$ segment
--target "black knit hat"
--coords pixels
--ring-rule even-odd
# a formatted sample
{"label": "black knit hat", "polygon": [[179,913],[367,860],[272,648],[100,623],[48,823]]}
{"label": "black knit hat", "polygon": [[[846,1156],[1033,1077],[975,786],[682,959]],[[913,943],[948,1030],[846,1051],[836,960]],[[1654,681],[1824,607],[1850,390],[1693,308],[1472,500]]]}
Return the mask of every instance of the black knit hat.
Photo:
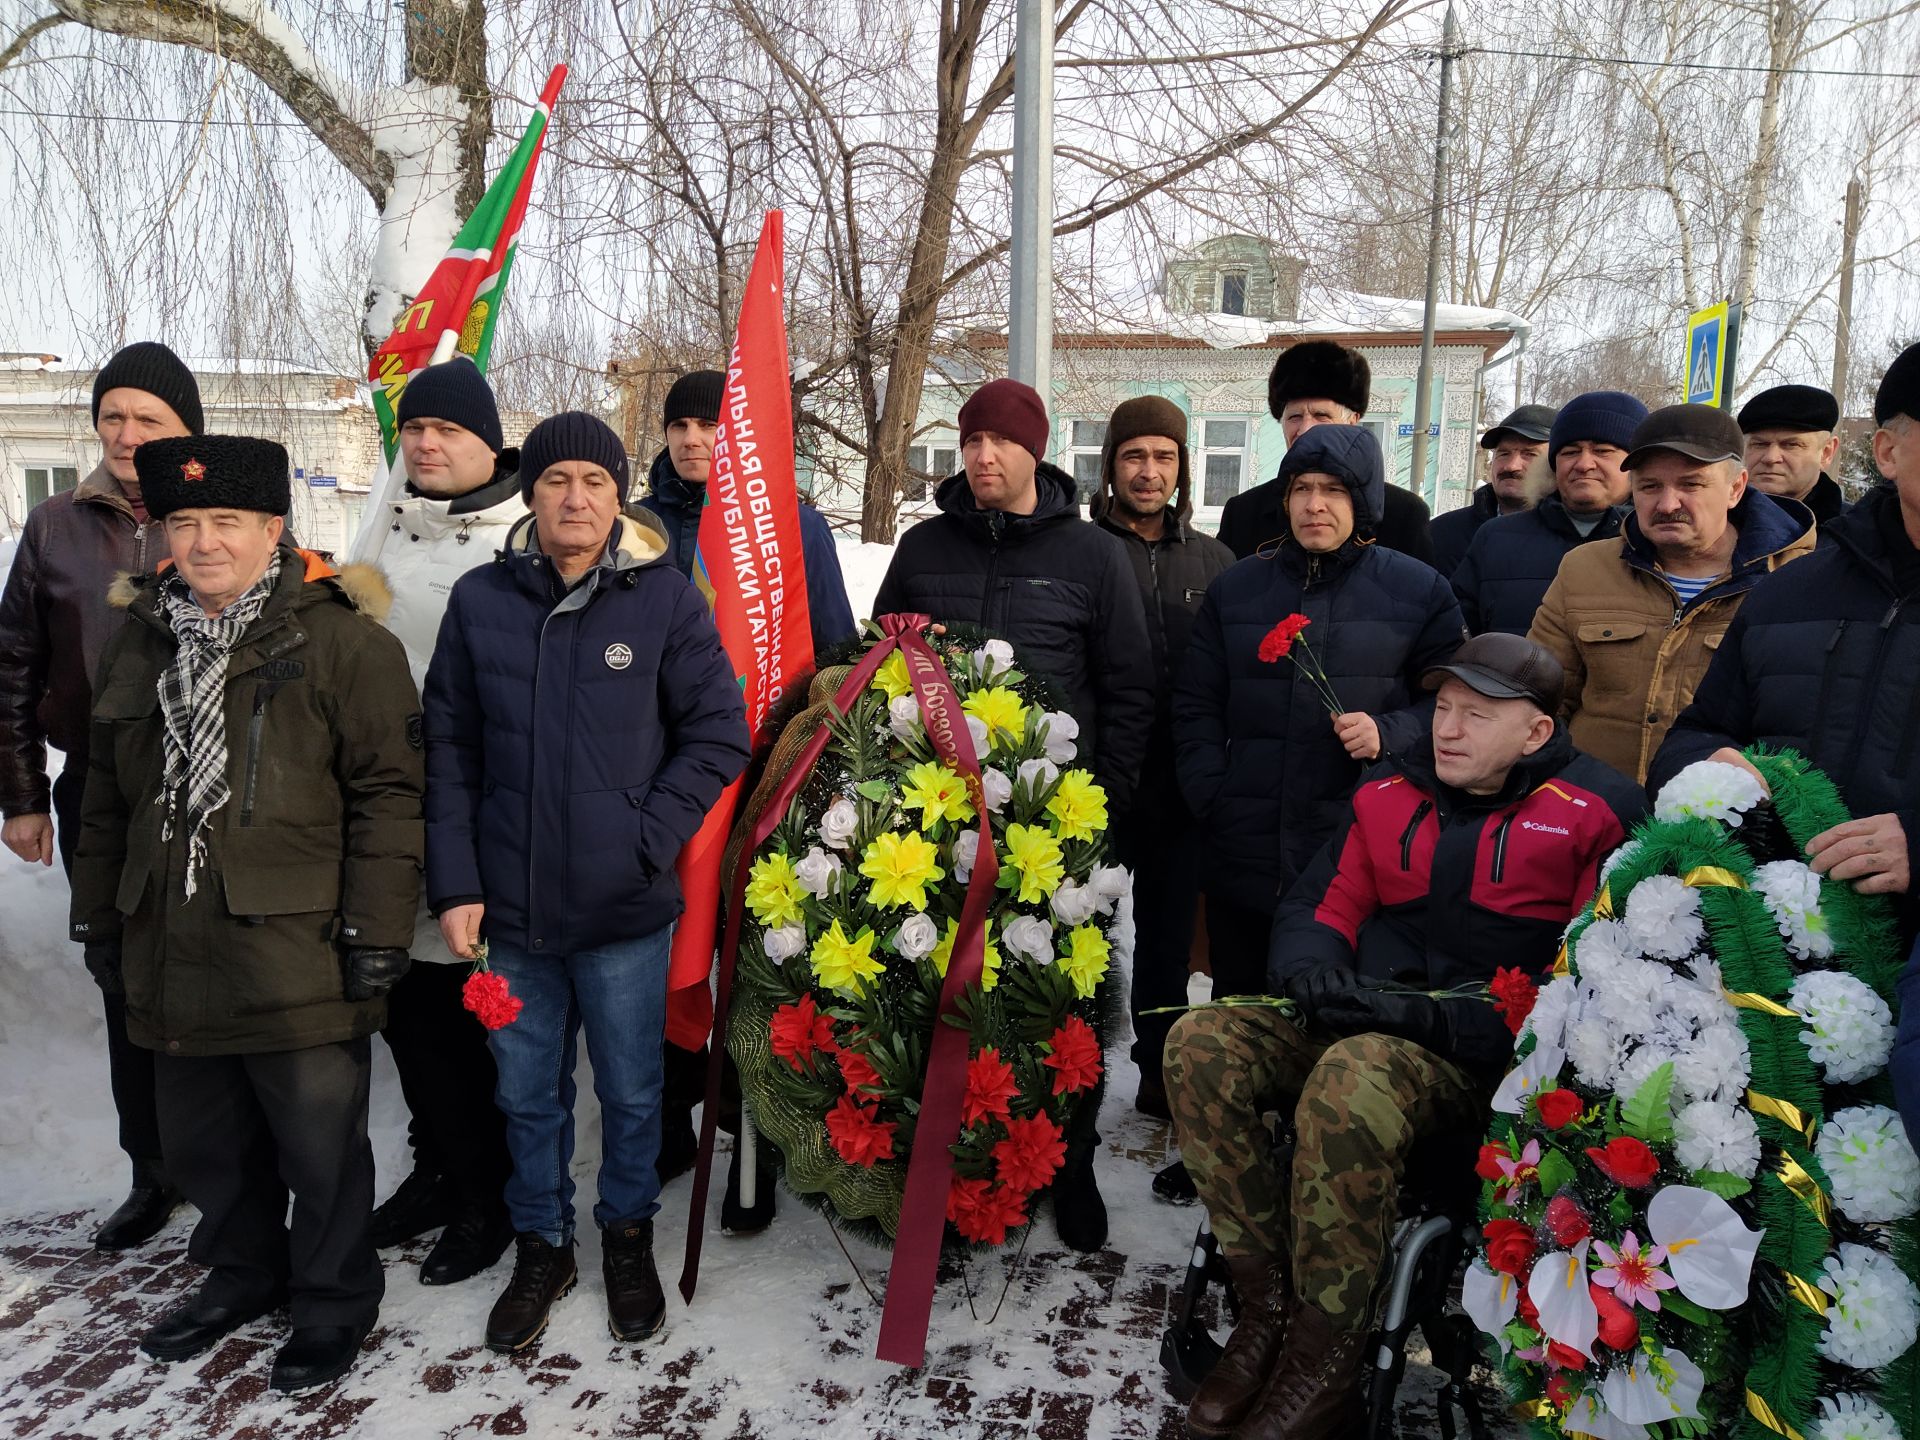
{"label": "black knit hat", "polygon": [[408,379],[396,412],[396,423],[403,425],[411,419],[437,419],[457,424],[481,438],[497,456],[504,446],[504,438],[496,401],[490,386],[471,360],[461,355],[451,360],[417,370]]}
{"label": "black knit hat", "polygon": [[666,395],[663,407],[663,429],[677,420],[698,419],[718,423],[725,376],[718,370],[699,370],[682,375],[672,385]]}
{"label": "black knit hat", "polygon": [[553,465],[571,461],[590,463],[605,469],[614,481],[621,501],[626,501],[630,480],[629,463],[619,436],[597,417],[582,411],[569,411],[544,419],[530,431],[521,444],[519,474],[522,497],[531,504],[534,487],[540,476]]}
{"label": "black knit hat", "polygon": [[97,373],[92,392],[91,409],[93,422],[97,427],[102,397],[115,388],[134,389],[149,393],[168,405],[193,436],[204,433],[204,417],[197,381],[183,361],[165,344],[143,340],[124,347]]}
{"label": "black knit hat", "polygon": [[1274,363],[1269,376],[1269,402],[1271,414],[1278,420],[1289,402],[1304,399],[1328,399],[1356,413],[1364,413],[1370,400],[1370,365],[1361,353],[1330,341],[1307,341],[1284,349]]}
{"label": "black knit hat", "polygon": [[285,517],[291,505],[289,453],[276,442],[250,437],[213,435],[148,440],[134,451],[134,461],[146,510],[157,519],[185,509],[238,509]]}
{"label": "black knit hat", "polygon": [[1900,415],[1920,419],[1920,342],[1905,348],[1888,368],[1877,390],[1873,415],[1877,425],[1884,426],[1894,417]]}

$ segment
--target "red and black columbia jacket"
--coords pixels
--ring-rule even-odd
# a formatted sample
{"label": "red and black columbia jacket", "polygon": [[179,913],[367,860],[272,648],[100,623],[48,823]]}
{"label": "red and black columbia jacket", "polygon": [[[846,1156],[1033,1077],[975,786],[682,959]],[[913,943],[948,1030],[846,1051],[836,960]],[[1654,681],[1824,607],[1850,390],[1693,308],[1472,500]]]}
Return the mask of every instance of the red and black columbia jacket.
{"label": "red and black columbia jacket", "polygon": [[[1361,981],[1441,992],[1488,982],[1498,967],[1519,967],[1537,974],[1551,967],[1564,928],[1597,889],[1600,866],[1647,810],[1644,792],[1631,778],[1574,749],[1562,725],[1544,748],[1519,762],[1498,795],[1474,796],[1439,784],[1434,774],[1430,740],[1369,770],[1353,794],[1346,824],[1291,888],[1276,917],[1269,953],[1269,984],[1276,994],[1289,974],[1328,961],[1352,965]],[[1512,1038],[1491,1007],[1478,1001],[1456,1007],[1454,1059],[1476,1067],[1506,1062]]]}

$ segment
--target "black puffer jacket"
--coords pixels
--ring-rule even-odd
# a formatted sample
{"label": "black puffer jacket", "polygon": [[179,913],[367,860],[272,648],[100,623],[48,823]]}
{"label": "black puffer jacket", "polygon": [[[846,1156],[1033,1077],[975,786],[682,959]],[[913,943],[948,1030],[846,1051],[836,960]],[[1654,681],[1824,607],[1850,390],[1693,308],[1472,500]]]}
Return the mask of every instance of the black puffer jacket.
{"label": "black puffer jacket", "polygon": [[[1761,744],[1794,748],[1831,776],[1855,816],[1894,813],[1907,833],[1911,873],[1920,877],[1920,555],[1904,531],[1898,494],[1889,486],[1875,490],[1820,532],[1830,542],[1756,583],[1729,627],[1692,701],[1670,730],[1650,768],[1648,790],[1654,793],[1681,769],[1721,748]],[[1909,923],[1919,913],[1908,896]]]}
{"label": "black puffer jacket", "polygon": [[[1270,911],[1341,821],[1364,764],[1348,756],[1313,685],[1292,661],[1261,662],[1259,644],[1276,623],[1295,612],[1309,617],[1304,638],[1328,674],[1343,707],[1374,717],[1386,752],[1399,754],[1418,744],[1429,728],[1432,700],[1419,689],[1423,670],[1445,661],[1464,637],[1459,608],[1445,582],[1431,567],[1375,544],[1352,540],[1332,554],[1310,554],[1286,537],[1274,552],[1239,562],[1208,589],[1172,699],[1176,763],[1183,794],[1207,833],[1207,888],[1245,906]],[[1301,438],[1288,462],[1342,478],[1355,493],[1356,512],[1379,503],[1378,446],[1354,427],[1321,426]]]}
{"label": "black puffer jacket", "polygon": [[903,533],[874,602],[872,614],[923,613],[943,622],[976,625],[1018,647],[1023,663],[1057,683],[1081,728],[1080,748],[1116,806],[1125,807],[1144,759],[1155,704],[1152,656],[1141,594],[1119,539],[1079,517],[1077,491],[1069,476],[1044,462],[1037,470],[1038,504],[1030,516],[979,509],[963,472],[947,479],[935,494],[940,513]]}
{"label": "black puffer jacket", "polygon": [[[1263,546],[1279,540],[1288,530],[1285,477],[1289,472],[1230,499],[1223,509],[1217,537],[1242,560],[1255,554]],[[1374,540],[1381,546],[1431,565],[1434,559],[1430,509],[1422,498],[1396,485],[1384,485],[1383,499],[1376,512]]]}
{"label": "black puffer jacket", "polygon": [[1491,484],[1483,484],[1477,488],[1468,506],[1441,514],[1432,520],[1430,530],[1434,553],[1431,563],[1445,577],[1451,578],[1465,556],[1475,535],[1488,522],[1499,517],[1498,499]]}
{"label": "black puffer jacket", "polygon": [[1494,631],[1526,635],[1565,555],[1582,543],[1617,537],[1630,506],[1620,506],[1606,513],[1591,532],[1583,537],[1557,495],[1549,495],[1523,514],[1498,517],[1481,526],[1450,579],[1470,632],[1475,635]]}

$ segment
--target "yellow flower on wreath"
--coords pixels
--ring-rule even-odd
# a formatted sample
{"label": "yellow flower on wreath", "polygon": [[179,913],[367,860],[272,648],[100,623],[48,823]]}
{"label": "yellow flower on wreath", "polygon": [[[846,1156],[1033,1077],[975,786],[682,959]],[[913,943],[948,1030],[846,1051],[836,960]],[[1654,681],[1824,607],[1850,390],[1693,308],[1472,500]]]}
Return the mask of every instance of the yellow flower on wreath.
{"label": "yellow flower on wreath", "polygon": [[1064,856],[1058,841],[1046,826],[1017,824],[1008,827],[1006,833],[1006,860],[1020,877],[1016,892],[1017,898],[1024,903],[1036,903],[1048,899],[1064,878]]}
{"label": "yellow flower on wreath", "polygon": [[750,868],[744,899],[757,920],[763,925],[776,928],[801,921],[806,892],[800,884],[791,859],[784,852],[773,851],[755,860]]}
{"label": "yellow flower on wreath", "polygon": [[1003,686],[973,690],[961,704],[965,713],[978,719],[987,727],[989,748],[996,746],[1002,737],[1017,743],[1024,735],[1028,709],[1015,691]]}
{"label": "yellow flower on wreath", "polygon": [[1107,793],[1087,771],[1075,768],[1065,772],[1046,808],[1054,818],[1056,833],[1064,840],[1090,840],[1108,827]]}
{"label": "yellow flower on wreath", "polygon": [[[999,949],[992,942],[992,919],[984,921],[984,952],[981,976],[981,988],[983,992],[990,991],[997,986],[1002,959]],[[929,956],[938,974],[944,979],[948,970],[953,949],[957,939],[958,923],[956,919],[949,919],[944,935]]]}
{"label": "yellow flower on wreath", "polygon": [[924,761],[910,767],[905,774],[901,801],[906,809],[921,809],[920,825],[923,830],[940,821],[964,822],[974,819],[976,812],[969,800],[965,781],[945,762]]}
{"label": "yellow flower on wreath", "polygon": [[859,872],[871,881],[870,900],[878,908],[890,908],[904,904],[917,912],[926,908],[925,887],[943,879],[946,872],[937,864],[939,849],[918,832],[902,834],[887,832],[878,836],[866,847]]}
{"label": "yellow flower on wreath", "polygon": [[1111,947],[1106,937],[1096,926],[1090,924],[1077,927],[1069,933],[1067,950],[1058,957],[1058,967],[1071,981],[1078,996],[1084,999],[1092,996],[1109,966]]}
{"label": "yellow flower on wreath", "polygon": [[883,661],[868,687],[883,690],[890,701],[913,693],[904,654],[896,650]]}
{"label": "yellow flower on wreath", "polygon": [[865,989],[867,981],[883,974],[886,968],[885,960],[873,953],[874,931],[863,926],[856,936],[849,939],[837,917],[814,944],[809,956],[811,968],[820,985],[844,994],[858,995]]}

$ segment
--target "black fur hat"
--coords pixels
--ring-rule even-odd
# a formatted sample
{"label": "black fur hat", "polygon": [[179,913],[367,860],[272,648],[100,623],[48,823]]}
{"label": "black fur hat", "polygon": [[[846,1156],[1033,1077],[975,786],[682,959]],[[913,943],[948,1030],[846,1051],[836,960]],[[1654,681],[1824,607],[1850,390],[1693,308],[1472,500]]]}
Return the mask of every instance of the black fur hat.
{"label": "black fur hat", "polygon": [[1364,414],[1369,404],[1371,375],[1369,363],[1360,352],[1331,341],[1317,340],[1298,343],[1282,351],[1274,363],[1269,378],[1269,403],[1272,416],[1279,420],[1288,402],[1304,399],[1329,399],[1358,414]]}
{"label": "black fur hat", "polygon": [[156,520],[175,511],[194,508],[250,510],[285,517],[291,501],[288,452],[276,442],[250,437],[205,435],[147,440],[133,452],[145,507]]}

